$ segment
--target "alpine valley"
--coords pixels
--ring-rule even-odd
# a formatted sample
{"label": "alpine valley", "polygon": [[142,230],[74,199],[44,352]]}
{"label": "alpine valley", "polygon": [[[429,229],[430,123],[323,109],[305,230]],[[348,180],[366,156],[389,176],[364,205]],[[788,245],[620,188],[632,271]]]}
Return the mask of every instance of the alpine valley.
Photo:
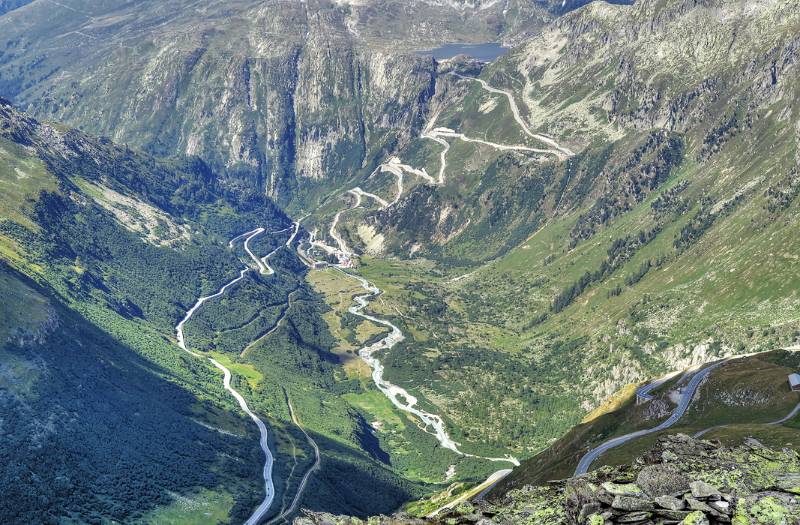
{"label": "alpine valley", "polygon": [[567,525],[670,524],[794,525],[800,523],[800,12],[800,0],[169,0],[0,0],[0,523],[25,524]]}

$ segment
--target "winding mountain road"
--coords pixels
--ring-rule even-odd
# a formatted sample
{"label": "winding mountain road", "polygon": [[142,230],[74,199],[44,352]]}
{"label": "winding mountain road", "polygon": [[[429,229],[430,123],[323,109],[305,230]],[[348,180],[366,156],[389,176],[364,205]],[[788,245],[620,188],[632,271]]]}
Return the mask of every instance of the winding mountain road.
{"label": "winding mountain road", "polygon": [[557,154],[554,150],[538,148],[522,145],[510,145],[497,143],[481,139],[472,138],[448,128],[442,127],[434,129],[432,132],[435,136],[453,138],[470,143],[475,143],[485,145],[501,151],[515,151],[536,153],[543,154]]}
{"label": "winding mountain road", "polygon": [[[404,173],[408,173],[420,177],[427,183],[433,185],[437,184],[435,180],[429,175],[425,169],[419,170],[403,163],[397,156],[390,158],[387,162],[380,164],[376,170],[382,173],[390,173],[395,175],[397,188],[395,197],[392,202],[384,207],[390,207],[397,203],[401,198],[404,191]],[[440,170],[440,184],[443,184],[443,170]],[[442,140],[443,143],[449,148],[449,144]]]}
{"label": "winding mountain road", "polygon": [[420,134],[420,138],[433,141],[442,146],[440,154],[440,163],[437,180],[433,178],[425,169],[418,169],[403,163],[399,158],[395,156],[379,166],[376,171],[392,173],[397,177],[397,195],[391,203],[382,202],[383,207],[386,208],[397,203],[403,194],[403,177],[405,172],[420,177],[428,184],[441,186],[445,184],[445,180],[447,165],[447,155],[450,149],[450,144],[445,138],[457,139],[469,143],[481,144],[502,151],[513,151],[555,156],[561,160],[574,156],[574,152],[568,148],[561,145],[554,139],[545,135],[533,132],[524,120],[514,97],[513,93],[495,88],[482,79],[458,74],[454,72],[448,73],[460,79],[476,81],[488,92],[505,96],[508,101],[513,117],[523,132],[532,138],[546,145],[553,149],[536,148],[517,144],[511,145],[492,142],[487,140],[474,138],[445,127],[434,127],[440,113],[433,114]]}
{"label": "winding mountain road", "polygon": [[480,500],[495,486],[512,472],[512,469],[504,469],[495,472],[488,477],[484,482],[470,490],[466,491],[460,496],[426,515],[427,518],[433,518],[444,510],[453,509],[461,503],[468,500]]}
{"label": "winding mountain road", "polygon": [[301,224],[301,219],[293,222],[293,232],[285,244],[286,248],[291,248],[292,244],[297,237],[300,230]]}
{"label": "winding mountain road", "polygon": [[[315,227],[315,229],[310,231],[308,237],[308,242],[311,247],[315,247],[320,249],[328,254],[332,254],[336,252],[336,248],[334,248],[322,241],[316,239],[318,231]],[[312,258],[311,261],[315,262]]]}
{"label": "winding mountain road", "polygon": [[371,198],[377,202],[383,209],[389,206],[388,202],[379,196],[373,193],[367,192],[363,190],[359,187],[356,187],[348,191],[359,199],[358,203],[356,207],[360,205],[361,199],[362,197],[366,197]]}
{"label": "winding mountain road", "polygon": [[[180,348],[194,357],[201,358],[206,358],[217,368],[223,372],[223,386],[236,400],[243,412],[251,418],[258,428],[260,436],[259,444],[265,456],[265,461],[262,473],[265,489],[265,497],[244,525],[257,525],[269,511],[275,496],[275,489],[272,474],[274,463],[274,457],[269,447],[268,436],[268,430],[265,423],[251,410],[243,396],[231,386],[232,375],[229,369],[215,359],[191,350],[186,346],[184,330],[186,324],[200,308],[204,304],[208,301],[223,296],[226,291],[242,280],[251,269],[247,266],[240,271],[239,276],[227,283],[215,294],[199,298],[195,304],[188,310],[184,317],[175,328],[177,343]],[[251,250],[249,246],[250,241],[265,232],[265,228],[258,228],[237,236],[230,240],[228,245],[231,250],[237,241],[244,239],[243,247],[248,255],[256,264],[262,274],[270,275],[275,271],[268,265],[267,260],[276,250],[264,258],[259,259]],[[300,225],[296,224],[294,234],[290,240],[294,240]]]}
{"label": "winding mountain road", "polygon": [[329,229],[329,234],[332,239],[337,243],[338,249],[342,254],[349,255],[352,253],[349,249],[344,239],[338,234],[337,230],[337,226],[341,216],[345,211],[348,211],[354,208],[349,208],[345,210],[341,210],[336,213],[332,222]]}
{"label": "winding mountain road", "polygon": [[[249,242],[256,237],[267,231],[263,228],[259,228],[248,233],[253,234],[246,237],[243,246],[245,251],[257,265],[261,274],[264,275],[272,275],[275,273],[273,268],[269,265],[268,260],[278,251],[284,246],[280,245],[264,257],[259,258],[254,255],[249,246]],[[293,230],[294,227],[289,227],[279,231],[270,232],[270,234],[278,234]],[[240,236],[229,242],[229,247],[233,247],[234,240],[242,237]]]}
{"label": "winding mountain road", "polygon": [[585,455],[581,459],[573,475],[578,476],[587,473],[592,463],[600,456],[609,450],[622,445],[634,439],[657,432],[664,430],[674,425],[686,412],[698,388],[706,377],[715,369],[723,364],[728,360],[723,360],[709,366],[694,374],[686,388],[682,394],[678,405],[668,419],[653,428],[641,430],[611,439],[591,450]]}
{"label": "winding mountain road", "polygon": [[287,297],[287,301],[286,305],[281,312],[273,327],[246,346],[240,354],[240,357],[245,357],[248,352],[253,348],[273,334],[285,321],[293,301],[293,295],[297,293],[300,289],[296,288],[289,293]]}
{"label": "winding mountain road", "polygon": [[779,425],[784,423],[795,417],[800,411],[800,402],[786,416],[775,421],[768,423],[768,425]]}
{"label": "winding mountain road", "polygon": [[250,410],[244,398],[234,389],[230,386],[231,378],[231,371],[213,358],[209,358],[213,365],[224,372],[224,386],[238,402],[241,408],[256,424],[259,430],[260,436],[259,444],[265,455],[265,463],[262,472],[265,483],[265,498],[261,503],[253,512],[250,517],[245,523],[245,525],[257,525],[268,512],[274,499],[275,492],[272,474],[274,463],[274,457],[269,447],[268,438],[268,431],[264,422]]}
{"label": "winding mountain road", "polygon": [[[377,388],[399,409],[415,416],[423,422],[425,431],[435,436],[441,446],[463,456],[519,465],[519,461],[511,456],[500,458],[485,457],[464,453],[449,435],[442,417],[417,408],[418,400],[405,389],[386,380],[383,366],[376,354],[381,351],[390,349],[405,339],[401,330],[391,322],[364,312],[371,299],[381,294],[381,290],[362,277],[346,272],[342,272],[358,281],[367,293],[354,297],[355,303],[348,311],[352,314],[390,329],[384,338],[360,349],[359,356],[372,368],[372,378]],[[421,178],[429,184],[444,185],[447,165],[446,158],[451,145],[446,138],[485,145],[503,151],[515,151],[554,155],[561,159],[574,155],[572,151],[560,145],[552,138],[532,132],[524,121],[512,93],[492,87],[482,79],[451,73],[457,77],[479,82],[486,91],[506,96],[515,120],[527,135],[554,149],[535,148],[523,145],[508,145],[472,138],[448,128],[441,127],[435,128],[436,114],[421,133],[421,138],[431,140],[442,146],[438,178],[434,179],[425,169],[418,169],[403,163],[395,156],[379,166],[379,171],[393,173],[397,178],[397,195],[391,203],[377,195],[356,187],[348,191],[356,197],[356,204],[349,209],[360,207],[363,196],[371,198],[384,209],[397,203],[403,194],[403,175],[407,173]],[[265,487],[265,498],[248,519],[245,525],[255,525],[263,519],[274,501],[275,491],[272,475],[274,460],[268,441],[269,434],[266,425],[249,407],[245,399],[231,385],[232,374],[229,369],[216,360],[188,349],[183,328],[204,303],[224,295],[226,291],[244,278],[251,268],[246,266],[236,278],[227,283],[215,294],[199,298],[175,328],[178,346],[193,357],[206,358],[223,373],[223,386],[258,427],[260,435],[259,443],[266,459],[262,471]],[[683,415],[699,382],[715,365],[695,375],[690,384],[691,390],[670,418],[657,427],[611,440],[590,452],[581,461],[578,470],[586,470],[593,460],[607,450],[637,437],[669,427]],[[243,238],[243,249],[253,261],[262,275],[272,275],[276,272],[269,264],[269,260],[283,245],[259,259],[251,250],[250,242],[267,231],[260,227],[235,237],[229,241],[229,249]],[[310,237],[310,244],[338,256],[340,271],[353,254],[337,231],[337,226],[342,213],[348,210],[340,210],[335,214],[328,233],[338,246],[338,250],[314,239],[314,232]],[[287,396],[292,420],[302,431],[315,451],[316,461],[303,477],[292,504],[273,521],[283,519],[295,511],[312,473],[320,467],[319,448],[300,423]],[[509,473],[509,468],[494,473],[478,488],[490,487]],[[300,221],[296,221],[292,227],[274,233],[281,233],[292,229],[292,235],[284,246],[289,247],[300,232]],[[285,311],[272,329],[244,349],[242,355],[257,342],[275,331],[285,316]],[[458,500],[447,505],[455,506]]]}
{"label": "winding mountain road", "polygon": [[[775,426],[780,425],[792,419],[800,413],[800,403],[798,403],[787,415],[777,420],[766,423],[764,424],[770,426]],[[692,437],[697,438],[701,437],[711,431],[721,428],[729,427],[729,424],[724,424],[722,425],[716,425],[702,430],[695,433]]]}
{"label": "winding mountain road", "polygon": [[441,145],[443,149],[440,153],[440,165],[438,175],[438,185],[444,185],[446,168],[446,159],[450,148],[450,144],[435,133],[434,127],[435,123],[438,118],[438,112],[432,116],[421,135],[421,138],[431,140]]}
{"label": "winding mountain road", "polygon": [[259,234],[265,230],[260,227],[250,231],[239,235],[231,239],[228,244],[228,249],[233,249],[235,245],[239,240],[244,239],[246,240]]}
{"label": "winding mountain road", "polygon": [[377,196],[372,194],[367,194],[359,188],[355,188],[347,191],[355,197],[355,202],[351,207],[340,210],[336,213],[332,222],[329,228],[329,235],[336,243],[339,248],[333,248],[322,241],[316,240],[316,229],[311,233],[309,241],[311,245],[322,249],[327,253],[336,257],[339,261],[340,266],[345,267],[350,267],[350,260],[354,257],[355,253],[350,250],[343,237],[340,236],[337,230],[337,226],[342,214],[360,207],[362,202],[362,196],[366,195],[374,198],[380,202],[387,202]]}
{"label": "winding mountain road", "polygon": [[637,388],[636,393],[637,398],[641,399],[645,401],[650,401],[654,399],[654,397],[651,393],[652,391],[660,386],[680,373],[681,372],[672,372],[641,387]]}
{"label": "winding mountain road", "polygon": [[527,124],[523,119],[513,93],[493,87],[484,80],[476,77],[467,76],[452,72],[450,74],[458,78],[478,82],[488,92],[505,96],[509,103],[509,105],[515,120],[523,131],[531,137],[553,148],[558,152],[557,156],[563,160],[576,154],[571,150],[561,145],[556,141],[550,137],[531,131]]}
{"label": "winding mountain road", "polygon": [[[434,435],[442,447],[450,450],[459,455],[492,461],[509,462],[518,467],[519,461],[511,456],[496,458],[476,456],[462,452],[458,444],[448,435],[442,418],[418,408],[418,400],[405,389],[386,380],[384,376],[384,368],[376,354],[384,350],[389,350],[405,339],[402,331],[390,321],[373,316],[364,312],[371,299],[381,294],[381,290],[362,277],[345,271],[351,264],[350,259],[355,256],[337,230],[343,212],[360,207],[364,196],[371,198],[384,210],[398,203],[404,193],[404,175],[409,174],[419,177],[426,183],[439,186],[444,185],[447,166],[447,155],[451,146],[447,139],[453,139],[485,145],[501,151],[514,151],[544,155],[552,155],[563,160],[575,154],[548,136],[532,132],[522,117],[512,93],[492,87],[482,79],[451,73],[457,77],[478,82],[486,90],[506,97],[516,122],[527,135],[553,149],[537,148],[519,144],[508,145],[470,137],[446,127],[434,127],[439,114],[432,115],[419,137],[442,145],[438,178],[434,179],[425,169],[418,169],[404,163],[395,155],[377,167],[373,173],[390,173],[396,176],[397,192],[391,203],[376,194],[364,191],[360,186],[347,190],[357,198],[353,206],[347,209],[339,210],[334,216],[328,231],[330,237],[339,248],[333,248],[317,238],[317,230],[310,232],[308,242],[312,248],[316,247],[337,258],[339,262],[335,267],[351,278],[356,279],[367,293],[354,297],[355,304],[347,310],[352,314],[388,328],[389,332],[385,337],[359,350],[358,354],[371,368],[373,381],[377,388],[400,410],[416,416],[424,425],[425,432]],[[511,471],[507,469],[493,473],[481,486],[490,488]],[[317,263],[307,249],[304,253],[298,245],[298,254],[305,264],[313,268]],[[589,452],[598,455],[618,444],[606,444],[606,449]],[[590,465],[594,458],[585,458]]]}

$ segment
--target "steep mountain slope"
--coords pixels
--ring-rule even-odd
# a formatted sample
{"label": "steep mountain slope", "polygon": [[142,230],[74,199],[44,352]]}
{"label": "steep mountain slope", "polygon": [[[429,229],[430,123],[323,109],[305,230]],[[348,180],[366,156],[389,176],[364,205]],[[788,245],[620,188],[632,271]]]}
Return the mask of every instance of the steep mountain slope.
{"label": "steep mountain slope", "polygon": [[310,195],[330,189],[418,132],[437,77],[433,62],[413,52],[451,41],[481,42],[495,40],[507,32],[536,29],[566,4],[513,0],[502,2],[402,2],[385,0],[349,2],[271,0],[265,3],[246,0],[231,2],[185,1],[165,7],[161,2],[81,1],[74,4],[39,0],[0,18],[0,93],[38,117],[71,124],[98,135],[141,146],[156,155],[193,154],[226,174],[232,187],[261,189],[282,201],[312,202]]}
{"label": "steep mountain slope", "polygon": [[[687,410],[671,427],[648,435],[634,438],[601,454],[589,467],[593,470],[608,465],[629,464],[663,437],[680,433],[722,442],[725,446],[738,446],[748,437],[755,437],[769,447],[800,450],[800,421],[795,410],[800,402],[800,395],[790,390],[787,377],[800,367],[800,355],[795,351],[777,350],[744,357],[727,359],[711,370],[693,394]],[[696,367],[686,370],[676,370],[673,374],[650,383],[628,386],[610,398],[605,406],[589,414],[582,422],[544,451],[529,460],[499,484],[492,494],[500,494],[530,484],[538,485],[553,479],[567,478],[574,474],[581,458],[596,446],[632,432],[656,427],[675,410],[692,377],[705,367]],[[644,385],[656,383],[648,392],[649,398],[636,395]]]}
{"label": "steep mountain slope", "polygon": [[181,498],[225,522],[243,520],[262,496],[258,481],[262,459],[253,427],[240,413],[212,368],[182,353],[165,337],[182,307],[210,284],[199,277],[198,269],[212,279],[222,279],[237,257],[212,247],[216,234],[190,219],[203,210],[219,233],[250,220],[284,221],[284,216],[261,200],[258,213],[239,207],[241,217],[227,220],[220,211],[235,204],[218,194],[212,175],[200,164],[164,164],[121,147],[35,121],[0,102],[0,180],[5,190],[0,197],[0,254],[4,295],[2,317],[3,486],[5,494],[2,516],[8,522],[156,521],[165,513],[180,514]]}
{"label": "steep mountain slope", "polygon": [[[481,76],[492,86],[514,93],[524,119],[534,131],[549,134],[581,154],[564,166],[539,168],[517,153],[497,154],[503,161],[487,162],[485,149],[463,149],[451,155],[457,195],[431,206],[430,213],[455,207],[457,199],[484,199],[459,209],[458,217],[432,223],[438,230],[422,229],[419,235],[447,239],[454,245],[464,244],[451,234],[468,219],[473,230],[486,223],[506,234],[509,210],[499,202],[517,204],[513,191],[526,196],[537,178],[544,197],[523,204],[546,217],[591,206],[571,232],[570,248],[625,211],[629,210],[679,168],[716,172],[739,160],[718,154],[729,141],[759,157],[763,141],[778,137],[773,149],[790,148],[778,165],[784,173],[795,165],[791,150],[797,143],[792,110],[796,97],[797,26],[796,2],[738,2],[691,6],[678,2],[643,2],[633,7],[594,3],[551,24],[541,34],[488,68]],[[443,106],[436,123],[475,137],[482,132],[509,139],[506,129],[515,127],[506,100],[476,83],[467,81],[460,91],[442,90]],[[497,177],[496,171],[508,173],[506,180],[478,185],[486,176]],[[382,221],[392,227],[403,219],[396,212]],[[486,189],[499,191],[496,186],[514,188],[493,199]],[[731,176],[719,185],[735,186],[738,182]],[[458,173],[462,165],[471,174]],[[431,150],[439,146],[423,141]],[[469,237],[469,228],[459,235]]]}
{"label": "steep mountain slope", "polygon": [[[761,2],[641,2],[633,6],[589,5],[558,20],[539,36],[480,72],[481,83],[463,76],[477,73],[475,63],[454,62],[442,66],[427,130],[446,142],[448,148],[424,135],[396,153],[399,160],[356,181],[361,189],[386,200],[362,199],[360,207],[339,215],[335,230],[350,250],[364,254],[359,271],[386,292],[374,311],[407,327],[414,336],[384,358],[389,378],[435,406],[451,422],[460,442],[533,451],[543,448],[623,384],[727,355],[794,343],[798,334],[796,274],[793,263],[797,245],[798,101],[798,13],[796,1]],[[308,222],[329,245],[337,246],[329,228],[336,212],[356,205],[353,195],[329,200]],[[399,199],[392,170],[404,163],[416,171],[439,175],[443,154],[446,161],[443,183],[432,183],[404,168],[406,186]],[[576,154],[565,159],[524,149],[552,147],[537,132]]]}
{"label": "steep mountain slope", "polygon": [[[800,152],[798,59],[800,20],[797,0],[645,0],[633,6],[589,4],[558,19],[490,66],[460,59],[439,63],[407,52],[455,38],[478,41],[502,34],[486,14],[515,2],[419,2],[410,9],[388,2],[185,3],[172,13],[153,3],[87,2],[61,10],[39,0],[0,17],[0,88],[38,115],[52,116],[162,155],[187,154],[190,159],[162,162],[84,135],[38,124],[6,109],[5,193],[0,251],[14,268],[46,285],[100,328],[120,338],[144,326],[148,344],[127,341],[141,353],[150,344],[164,351],[174,326],[199,296],[209,296],[238,274],[242,258],[255,265],[274,250],[275,282],[252,272],[186,322],[188,345],[234,370],[236,386],[276,430],[278,498],[286,509],[314,453],[288,412],[291,402],[326,458],[303,506],[362,515],[383,511],[448,484],[481,480],[494,468],[484,457],[529,456],[545,449],[617,388],[664,372],[734,354],[797,343],[799,331],[796,270]],[[440,424],[461,456],[380,392],[358,350],[381,344],[395,325],[406,338],[380,354],[383,377]],[[283,237],[291,222],[263,196],[265,192],[309,214],[297,239],[302,260]],[[337,259],[384,292],[367,305],[353,302],[370,286],[336,269],[309,271],[301,264]],[[258,225],[268,230],[238,252],[224,249],[229,239]],[[252,486],[246,496],[224,510],[232,520],[257,499]],[[424,16],[433,21],[415,34],[410,28]]]}
{"label": "steep mountain slope", "polygon": [[[0,184],[9,189],[0,195],[0,252],[5,299],[2,303],[2,401],[4,405],[3,484],[19,497],[1,511],[4,521],[31,522],[43,515],[85,523],[95,519],[151,523],[179,519],[195,523],[244,521],[265,497],[257,429],[225,386],[219,367],[231,370],[231,385],[268,426],[269,446],[275,459],[272,471],[276,498],[266,517],[288,510],[293,498],[307,506],[364,515],[394,509],[409,498],[423,495],[429,474],[423,467],[408,482],[409,465],[394,467],[371,442],[362,418],[335,387],[340,369],[322,318],[323,305],[303,281],[304,268],[291,251],[296,226],[263,195],[225,192],[215,173],[195,159],[159,161],[130,149],[74,131],[36,122],[4,102],[0,106]],[[311,478],[310,489],[298,495],[302,479],[314,462],[314,445],[324,456],[321,470]],[[253,230],[255,224],[268,231],[242,248],[240,232]],[[226,292],[197,311],[197,298],[214,295],[227,282]],[[401,454],[421,456],[426,443],[412,441]],[[404,420],[408,437],[423,433]],[[265,271],[249,270],[257,255]],[[175,325],[183,318],[180,336],[176,342]],[[289,412],[288,404],[294,405],[296,423]]]}
{"label": "steep mountain slope", "polygon": [[[147,359],[79,314],[63,307],[59,300],[4,265],[0,271],[4,294],[0,386],[0,411],[3,415],[3,438],[0,450],[5,466],[1,469],[4,492],[0,513],[6,523],[58,523],[66,518],[86,523],[99,518],[130,522],[148,515],[154,517],[174,500],[176,493],[223,520],[247,514],[249,500],[258,497],[257,477],[260,452],[246,422],[233,411],[225,411],[212,402],[204,402],[184,384],[168,379],[172,374],[160,363]],[[238,498],[243,507],[232,508]]]}
{"label": "steep mountain slope", "polygon": [[3,52],[0,90],[22,107],[53,120],[71,123],[94,133],[143,146],[157,155],[182,154],[200,156],[215,168],[228,173],[232,187],[260,189],[286,200],[299,185],[304,192],[313,190],[315,181],[328,176],[341,176],[361,163],[373,141],[389,143],[416,126],[431,83],[431,60],[420,57],[396,57],[379,52],[359,52],[356,37],[348,30],[343,10],[324,2],[216,2],[172,4],[168,10],[160,3],[86,2],[76,7],[63,7],[37,1],[0,19]]}

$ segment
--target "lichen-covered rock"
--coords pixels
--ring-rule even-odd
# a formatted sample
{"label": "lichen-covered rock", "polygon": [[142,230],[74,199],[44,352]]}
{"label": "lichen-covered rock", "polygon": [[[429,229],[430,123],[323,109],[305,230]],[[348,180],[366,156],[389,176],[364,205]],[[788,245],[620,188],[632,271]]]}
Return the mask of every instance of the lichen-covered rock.
{"label": "lichen-covered rock", "polygon": [[679,472],[677,467],[669,465],[660,465],[651,465],[642,469],[637,477],[636,484],[646,493],[652,497],[671,495],[686,492],[689,488],[689,480]]}
{"label": "lichen-covered rock", "polygon": [[653,502],[637,497],[617,495],[614,499],[611,506],[615,509],[626,511],[645,511],[652,510],[654,507]]}
{"label": "lichen-covered rock", "polygon": [[780,493],[768,493],[747,496],[738,501],[735,514],[732,521],[733,525],[759,525],[763,524],[774,525],[795,525],[800,523],[800,513],[798,513],[798,498]]}
{"label": "lichen-covered rock", "polygon": [[690,485],[692,496],[695,498],[704,498],[717,497],[721,496],[719,490],[709,484],[702,481],[693,481]]}
{"label": "lichen-covered rock", "polygon": [[781,473],[776,475],[775,488],[788,492],[796,494],[800,494],[800,474],[792,473]]}
{"label": "lichen-covered rock", "polygon": [[[583,476],[538,487],[529,486],[511,491],[492,501],[461,505],[432,519],[420,520],[401,516],[374,518],[368,525],[622,525],[626,524],[645,525],[800,525],[800,497],[797,493],[800,465],[798,454],[790,450],[773,451],[752,440],[736,448],[724,448],[717,443],[695,440],[685,435],[662,437],[653,450],[641,457],[630,467],[602,468]],[[304,521],[297,520],[295,525],[363,525],[362,521],[325,515],[308,514]]]}
{"label": "lichen-covered rock", "polygon": [[709,525],[709,520],[703,512],[699,511],[694,511],[681,521],[681,525]]}
{"label": "lichen-covered rock", "polygon": [[610,482],[606,482],[601,485],[603,489],[616,496],[635,496],[640,497],[644,495],[643,490],[635,484],[618,484]]}
{"label": "lichen-covered rock", "polygon": [[682,510],[685,506],[685,502],[681,499],[676,498],[671,496],[666,495],[664,496],[657,496],[654,501],[655,501],[656,505],[662,508],[673,511],[677,511]]}
{"label": "lichen-covered rock", "polygon": [[651,513],[644,511],[635,511],[616,517],[614,521],[617,523],[626,524],[638,524],[648,520],[652,515]]}
{"label": "lichen-covered rock", "polygon": [[684,519],[694,511],[685,510],[675,511],[658,509],[653,513],[658,517],[664,520],[676,523],[681,521]]}

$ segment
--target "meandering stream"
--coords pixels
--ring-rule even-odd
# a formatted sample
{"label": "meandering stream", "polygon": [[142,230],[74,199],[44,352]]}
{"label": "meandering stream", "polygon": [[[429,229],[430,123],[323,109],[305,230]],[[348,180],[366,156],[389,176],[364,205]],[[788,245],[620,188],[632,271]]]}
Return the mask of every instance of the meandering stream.
{"label": "meandering stream", "polygon": [[364,312],[371,299],[381,294],[381,290],[364,278],[354,274],[340,270],[346,275],[358,281],[367,293],[354,298],[356,303],[347,310],[352,314],[380,325],[388,327],[390,331],[385,337],[359,350],[358,355],[372,368],[372,379],[378,389],[400,410],[412,414],[421,420],[425,425],[424,430],[436,437],[442,447],[450,450],[459,455],[492,461],[507,462],[519,467],[519,462],[516,458],[509,456],[501,458],[478,456],[461,451],[458,444],[451,438],[447,432],[445,424],[441,416],[427,412],[417,407],[418,399],[403,388],[388,381],[384,376],[384,367],[377,356],[380,351],[389,350],[405,339],[403,332],[390,321],[373,316]]}

